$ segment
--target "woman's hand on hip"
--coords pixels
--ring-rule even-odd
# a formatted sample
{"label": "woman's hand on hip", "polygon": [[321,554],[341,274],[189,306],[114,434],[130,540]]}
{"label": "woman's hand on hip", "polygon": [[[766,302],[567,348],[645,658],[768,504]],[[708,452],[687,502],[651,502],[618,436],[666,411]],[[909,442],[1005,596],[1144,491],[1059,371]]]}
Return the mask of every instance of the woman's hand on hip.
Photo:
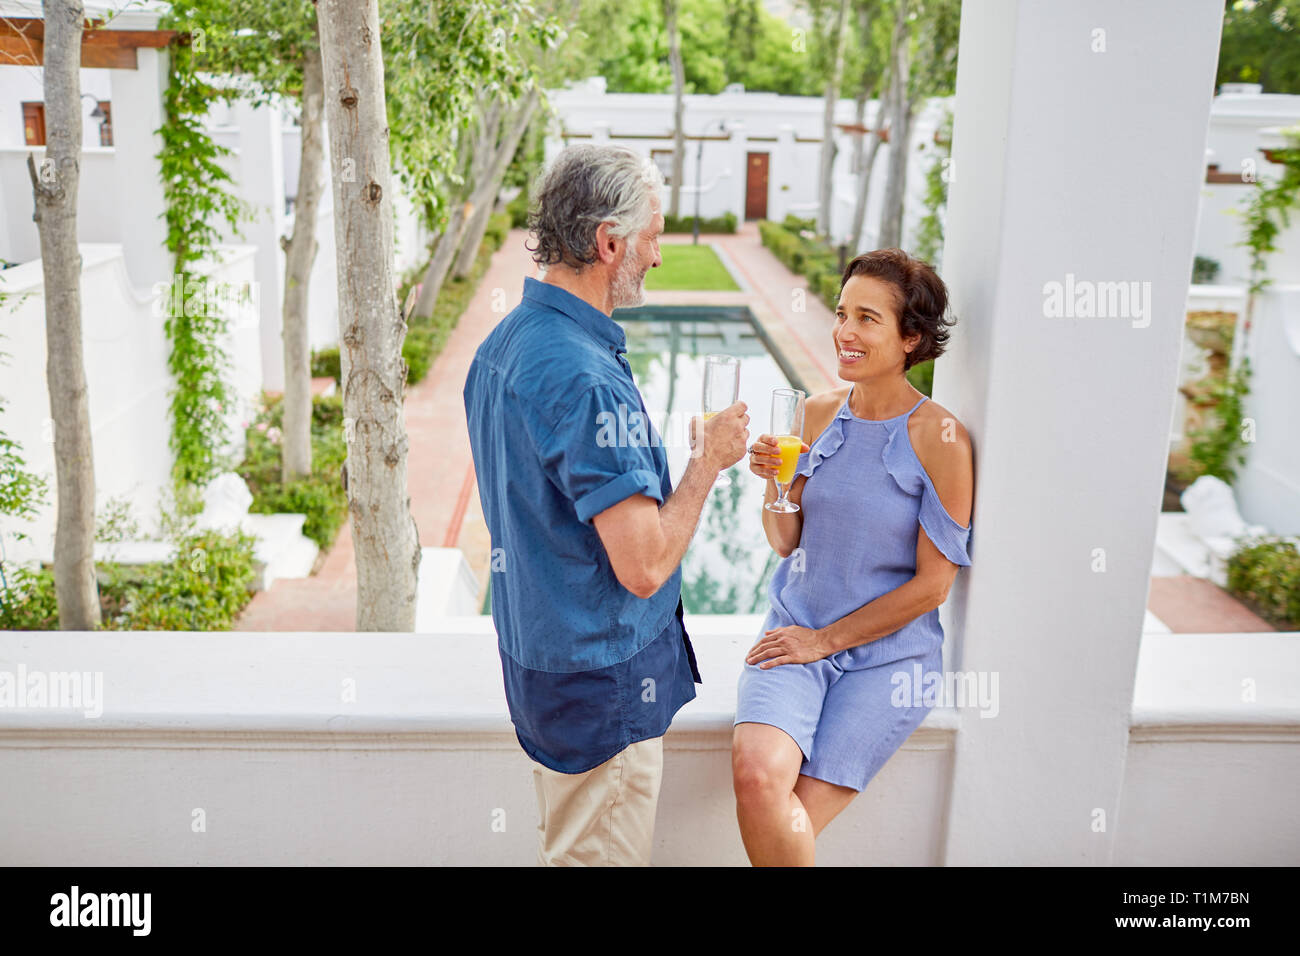
{"label": "woman's hand on hip", "polygon": [[764,669],[787,663],[807,663],[823,659],[833,652],[822,631],[791,625],[765,631],[763,636],[751,649],[746,658],[746,664],[755,664]]}

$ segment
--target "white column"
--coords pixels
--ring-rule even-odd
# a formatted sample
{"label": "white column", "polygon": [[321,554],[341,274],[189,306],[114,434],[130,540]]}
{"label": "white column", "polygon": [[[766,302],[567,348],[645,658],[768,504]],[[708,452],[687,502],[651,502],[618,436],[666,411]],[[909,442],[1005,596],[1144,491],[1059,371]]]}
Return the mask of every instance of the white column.
{"label": "white column", "polygon": [[283,137],[279,109],[274,106],[252,107],[248,102],[240,100],[234,114],[239,127],[240,193],[255,210],[255,220],[242,226],[244,241],[257,246],[255,273],[259,291],[263,388],[280,392],[284,389],[282,326],[284,257],[279,241],[286,232],[284,209]]}
{"label": "white column", "polygon": [[[945,272],[958,322],[948,353],[937,362],[934,398],[960,418],[972,435],[976,464],[971,568],[959,576],[945,611],[953,669],[997,674],[1000,697],[996,718],[962,709],[943,856],[946,864],[1108,864],[1123,810],[1118,804],[1124,774],[1134,676],[1160,505],[1222,16],[1220,0],[1093,0],[1069,4],[990,0],[963,7]],[[1077,299],[1100,283],[1137,283],[1138,301],[1114,317],[1052,317],[1046,298],[1052,282]]]}
{"label": "white column", "polygon": [[163,145],[156,132],[163,124],[162,94],[167,85],[168,59],[165,50],[141,48],[136,51],[137,70],[110,70],[112,89],[111,98],[115,156],[115,177],[120,192],[121,238],[126,268],[133,284],[150,292],[156,283],[169,281],[175,264],[166,248],[166,225],[162,217],[165,207],[162,183],[157,156]]}

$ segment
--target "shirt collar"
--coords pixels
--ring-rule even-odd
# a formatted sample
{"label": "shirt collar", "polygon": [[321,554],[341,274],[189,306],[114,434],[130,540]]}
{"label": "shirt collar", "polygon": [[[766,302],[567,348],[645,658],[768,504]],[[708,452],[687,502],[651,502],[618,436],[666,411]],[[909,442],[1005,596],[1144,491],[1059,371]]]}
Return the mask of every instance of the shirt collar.
{"label": "shirt collar", "polygon": [[626,353],[626,335],[621,325],[580,297],[554,284],[544,282],[532,277],[525,277],[524,282],[523,298],[547,306],[568,316],[603,345],[607,346],[614,353]]}

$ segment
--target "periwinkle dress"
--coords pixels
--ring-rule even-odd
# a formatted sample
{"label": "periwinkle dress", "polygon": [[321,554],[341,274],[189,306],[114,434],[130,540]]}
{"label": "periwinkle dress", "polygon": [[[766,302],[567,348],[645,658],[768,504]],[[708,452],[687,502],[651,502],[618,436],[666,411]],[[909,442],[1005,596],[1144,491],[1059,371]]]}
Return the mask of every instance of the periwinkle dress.
{"label": "periwinkle dress", "polygon": [[[886,420],[858,419],[844,402],[834,419],[799,459],[796,474],[808,476],[801,495],[803,519],[799,548],[779,563],[769,587],[771,608],[762,630],[791,625],[821,629],[910,580],[915,575],[918,526],[952,563],[968,567],[970,530],[949,516],[908,437],[908,421],[925,396],[905,414]],[[799,773],[861,791],[933,707],[933,697],[914,687],[916,676],[941,671],[943,634],[936,607],[886,636],[810,663],[787,663],[763,669],[746,663],[739,678],[736,722],[759,722],[781,727],[798,743],[804,758]]]}

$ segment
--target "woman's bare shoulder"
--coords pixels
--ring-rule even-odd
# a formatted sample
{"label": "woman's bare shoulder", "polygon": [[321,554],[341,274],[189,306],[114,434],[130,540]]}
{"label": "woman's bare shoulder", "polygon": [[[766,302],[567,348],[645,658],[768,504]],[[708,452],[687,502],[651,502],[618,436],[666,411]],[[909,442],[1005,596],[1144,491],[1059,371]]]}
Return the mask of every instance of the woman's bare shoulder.
{"label": "woman's bare shoulder", "polygon": [[972,447],[968,432],[959,420],[946,408],[931,400],[923,403],[908,421],[908,436],[918,459],[928,475],[944,506],[954,518],[964,525],[968,522],[972,503],[973,467]]}
{"label": "woman's bare shoulder", "polygon": [[821,434],[830,423],[847,397],[852,385],[826,391],[808,397],[805,401],[805,440],[810,443]]}
{"label": "woman's bare shoulder", "polygon": [[908,422],[910,439],[924,465],[927,451],[936,456],[943,456],[946,448],[948,455],[956,449],[964,450],[968,455],[971,446],[968,432],[962,423],[949,410],[931,399],[922,403],[911,416]]}

